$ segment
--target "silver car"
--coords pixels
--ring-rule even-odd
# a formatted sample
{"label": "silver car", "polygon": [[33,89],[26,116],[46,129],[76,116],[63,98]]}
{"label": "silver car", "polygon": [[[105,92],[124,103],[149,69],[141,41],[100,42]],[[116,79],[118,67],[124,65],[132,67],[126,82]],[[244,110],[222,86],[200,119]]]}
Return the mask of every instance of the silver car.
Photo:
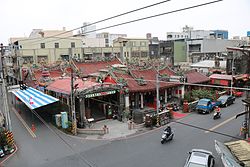
{"label": "silver car", "polygon": [[211,152],[206,150],[200,149],[192,149],[189,153],[189,157],[187,159],[184,167],[213,167],[215,163],[214,157],[213,156]]}

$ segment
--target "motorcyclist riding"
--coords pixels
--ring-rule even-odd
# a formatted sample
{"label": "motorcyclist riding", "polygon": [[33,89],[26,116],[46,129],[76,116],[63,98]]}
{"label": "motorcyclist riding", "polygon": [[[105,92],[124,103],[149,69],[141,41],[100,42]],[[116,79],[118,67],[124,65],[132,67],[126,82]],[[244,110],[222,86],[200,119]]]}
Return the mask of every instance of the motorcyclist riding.
{"label": "motorcyclist riding", "polygon": [[174,133],[171,129],[172,128],[168,125],[164,130],[164,132],[161,137],[161,144],[165,144],[163,143],[169,141],[173,139]]}
{"label": "motorcyclist riding", "polygon": [[221,117],[220,111],[221,109],[217,106],[216,106],[214,115],[213,119],[217,119]]}
{"label": "motorcyclist riding", "polygon": [[168,125],[164,131],[165,132],[166,132],[167,136],[168,138],[171,133],[171,127]]}
{"label": "motorcyclist riding", "polygon": [[220,114],[220,110],[221,110],[217,105],[215,109],[216,114]]}

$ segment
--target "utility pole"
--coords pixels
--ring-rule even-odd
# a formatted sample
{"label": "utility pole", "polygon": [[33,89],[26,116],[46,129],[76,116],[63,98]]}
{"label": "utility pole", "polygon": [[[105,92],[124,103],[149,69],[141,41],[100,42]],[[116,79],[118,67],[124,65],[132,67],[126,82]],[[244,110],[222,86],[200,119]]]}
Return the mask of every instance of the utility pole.
{"label": "utility pole", "polygon": [[69,60],[71,71],[71,100],[70,107],[71,111],[72,125],[72,131],[73,135],[77,135],[77,125],[76,120],[75,105],[75,94],[74,81],[74,77],[73,72],[74,74],[73,66],[72,51],[72,49],[70,49],[70,60]]}
{"label": "utility pole", "polygon": [[7,74],[6,65],[4,65],[3,60],[4,54],[4,50],[2,42],[0,45],[1,52],[0,65],[0,70],[2,82],[2,91],[3,95],[2,93],[3,105],[3,110],[5,118],[4,121],[5,119],[5,127],[10,131],[12,131],[11,121],[10,118],[9,107],[7,91],[7,78],[6,80]]}
{"label": "utility pole", "polygon": [[234,69],[234,64],[235,58],[233,54],[233,56],[231,66],[232,66],[231,69],[232,67],[231,72],[231,76],[232,74],[231,79],[231,89],[230,94],[232,97],[233,93],[233,83]]}
{"label": "utility pole", "polygon": [[156,82],[156,102],[157,116],[157,122],[156,126],[160,126],[159,121],[159,109],[160,105],[159,96],[159,67],[157,67]]}

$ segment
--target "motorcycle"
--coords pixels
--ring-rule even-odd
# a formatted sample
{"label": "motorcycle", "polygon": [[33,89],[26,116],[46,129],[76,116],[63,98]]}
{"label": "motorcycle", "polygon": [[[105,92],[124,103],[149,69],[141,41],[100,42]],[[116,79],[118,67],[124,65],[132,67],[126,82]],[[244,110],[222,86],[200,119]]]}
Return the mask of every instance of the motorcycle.
{"label": "motorcycle", "polygon": [[213,119],[216,120],[214,119],[219,119],[221,117],[221,113],[215,112],[217,113],[214,113]]}
{"label": "motorcycle", "polygon": [[161,137],[161,144],[165,144],[163,143],[171,140],[172,140],[174,135],[174,134],[173,130],[170,135],[167,135],[167,133],[165,130]]}
{"label": "motorcycle", "polygon": [[180,108],[179,107],[175,102],[172,106],[174,112],[175,111],[179,111]]}

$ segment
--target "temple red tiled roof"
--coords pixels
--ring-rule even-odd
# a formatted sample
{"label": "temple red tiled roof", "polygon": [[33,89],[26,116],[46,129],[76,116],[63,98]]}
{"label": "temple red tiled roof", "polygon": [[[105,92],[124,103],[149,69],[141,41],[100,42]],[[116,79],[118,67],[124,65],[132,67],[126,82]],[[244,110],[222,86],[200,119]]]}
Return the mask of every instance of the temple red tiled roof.
{"label": "temple red tiled roof", "polygon": [[210,78],[209,80],[209,77],[206,76],[201,73],[200,73],[196,71],[192,70],[190,71],[185,74],[187,78],[187,82],[190,83],[198,83],[209,82]]}
{"label": "temple red tiled roof", "polygon": [[210,79],[214,79],[225,80],[232,80],[232,75],[228,75],[218,74],[211,74],[213,75],[209,76]]}
{"label": "temple red tiled roof", "polygon": [[[144,88],[143,89],[142,91],[151,91],[156,89],[156,75],[157,71],[152,69],[148,69],[150,70],[140,70],[142,71],[136,70],[131,70],[131,74],[132,73],[138,78],[143,77],[143,78],[147,83],[146,85],[140,86]],[[176,83],[162,82],[160,82],[160,89],[163,88],[172,87],[177,85]],[[171,75],[172,73],[167,69],[163,69],[165,70],[160,70],[160,73],[163,74]],[[133,89],[137,90],[137,87],[132,87],[134,88],[128,88],[130,89],[128,90]],[[139,86],[138,83],[137,85]]]}
{"label": "temple red tiled roof", "polygon": [[[58,92],[62,93],[67,94],[69,95],[71,90],[71,80],[68,76],[68,78],[60,79],[58,79],[53,82],[46,87],[47,90],[52,90],[50,91]],[[74,81],[74,84],[78,84],[78,90],[91,88],[92,87],[98,85],[100,85],[100,83],[93,82],[91,81],[83,81],[80,79],[78,79]]]}
{"label": "temple red tiled roof", "polygon": [[139,91],[144,88],[142,87],[144,86],[139,86],[135,80],[134,80],[132,76],[126,73],[126,74],[123,73],[113,72],[116,76],[118,78],[122,78],[126,80],[127,82],[128,87],[130,92],[134,92],[138,90]]}
{"label": "temple red tiled roof", "polygon": [[107,69],[109,65],[110,66],[114,64],[121,64],[121,62],[117,59],[113,59],[115,60],[108,61],[104,61],[92,62],[76,63],[75,63],[79,70],[81,70],[81,71],[84,75],[88,75],[94,73],[99,72],[100,69]]}
{"label": "temple red tiled roof", "polygon": [[[126,80],[130,92],[142,92],[151,91],[156,89],[156,71],[153,69],[149,69],[145,70],[132,70],[130,71],[131,75],[127,73],[115,72],[113,72],[117,78],[122,78]],[[177,85],[179,84],[174,83],[160,82],[160,89],[163,88],[172,87]],[[161,74],[173,75],[174,73],[174,72],[168,69],[159,70]],[[136,82],[136,78],[141,79],[139,78],[143,77],[143,80],[147,83],[143,85],[139,85],[137,81]]]}
{"label": "temple red tiled roof", "polygon": [[167,67],[158,71],[160,72],[158,73],[163,74],[167,74],[169,76],[175,75],[175,72],[169,68]]}
{"label": "temple red tiled roof", "polygon": [[[50,71],[49,71],[51,79],[52,78],[57,78],[61,76],[62,74],[61,70],[52,70]],[[41,70],[38,70],[34,71],[35,76],[38,81],[42,76],[42,71]]]}

